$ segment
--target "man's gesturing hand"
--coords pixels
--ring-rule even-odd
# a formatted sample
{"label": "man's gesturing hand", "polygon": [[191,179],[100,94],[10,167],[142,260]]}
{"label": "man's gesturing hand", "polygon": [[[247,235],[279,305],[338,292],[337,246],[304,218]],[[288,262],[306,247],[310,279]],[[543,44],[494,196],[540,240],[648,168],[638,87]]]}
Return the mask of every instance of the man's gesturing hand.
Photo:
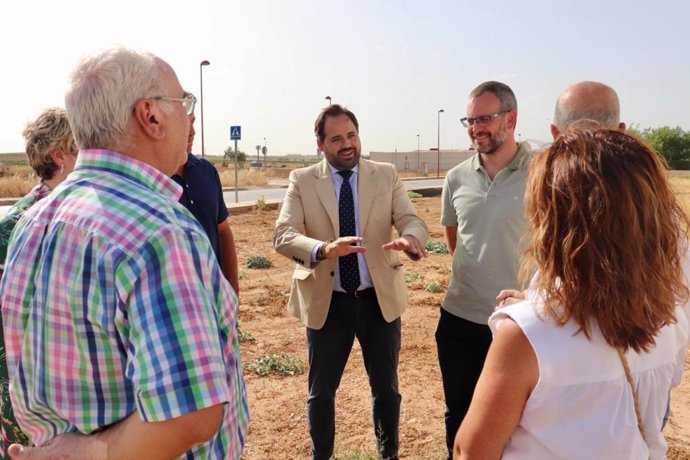
{"label": "man's gesturing hand", "polygon": [[350,237],[341,237],[331,242],[327,242],[323,254],[328,259],[347,255],[353,253],[361,253],[366,252],[366,247],[357,245],[363,241],[363,237],[348,236]]}
{"label": "man's gesturing hand", "polygon": [[382,249],[387,250],[402,250],[414,261],[427,257],[427,253],[424,247],[417,238],[411,235],[402,235],[402,236],[386,244],[382,245]]}

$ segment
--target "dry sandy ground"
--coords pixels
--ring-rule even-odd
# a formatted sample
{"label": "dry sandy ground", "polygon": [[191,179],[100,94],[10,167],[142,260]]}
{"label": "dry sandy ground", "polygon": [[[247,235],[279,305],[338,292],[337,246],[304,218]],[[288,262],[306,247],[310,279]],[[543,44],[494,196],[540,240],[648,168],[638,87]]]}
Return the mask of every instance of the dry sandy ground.
{"label": "dry sandy ground", "polygon": [[[439,313],[439,306],[449,278],[450,255],[432,255],[419,263],[408,261],[405,266],[411,300],[408,310],[403,317],[402,346],[399,371],[401,391],[403,397],[400,430],[400,457],[408,459],[442,459],[445,452],[443,420],[444,401],[436,355],[434,335]],[[273,268],[258,271],[241,266],[240,324],[242,331],[253,338],[242,343],[244,364],[268,354],[288,354],[306,361],[305,328],[285,311],[293,263],[273,252],[271,244],[271,236],[277,213],[275,209],[230,215],[241,265],[251,256],[262,255],[272,260]],[[252,420],[243,459],[290,459],[309,458],[309,441],[306,416],[306,375],[260,377],[247,371],[246,376]],[[361,459],[376,458],[372,424],[369,391],[359,348],[355,345],[337,396],[336,457],[340,459]],[[669,459],[690,459],[690,374],[686,372],[683,384],[672,393],[672,418],[665,432],[671,448]],[[443,241],[443,232],[439,224],[440,198],[415,198],[415,207],[430,227],[430,240]],[[437,281],[443,288],[441,293],[430,293],[425,288],[430,281]]]}

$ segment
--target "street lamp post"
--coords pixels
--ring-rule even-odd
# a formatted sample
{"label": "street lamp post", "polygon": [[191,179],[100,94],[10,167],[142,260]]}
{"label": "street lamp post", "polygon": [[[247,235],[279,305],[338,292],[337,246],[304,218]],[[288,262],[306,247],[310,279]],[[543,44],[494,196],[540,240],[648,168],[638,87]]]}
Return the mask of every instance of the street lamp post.
{"label": "street lamp post", "polygon": [[329,106],[331,106],[332,100],[331,96],[326,96],[325,98],[328,102]]}
{"label": "street lamp post", "polygon": [[202,153],[202,157],[206,156],[205,155],[204,134],[204,115],[203,80],[203,67],[211,64],[208,60],[204,60],[200,62],[200,100],[201,122],[201,135]]}
{"label": "street lamp post", "polygon": [[437,177],[440,177],[440,114],[444,112],[444,109],[440,109],[438,110],[437,119]]}
{"label": "street lamp post", "polygon": [[267,148],[266,137],[263,138],[264,142],[264,145],[262,149],[262,151],[264,158],[265,167],[267,167]]}
{"label": "street lamp post", "polygon": [[421,135],[417,134],[417,157],[418,161],[417,170],[419,173],[420,165],[420,136]]}

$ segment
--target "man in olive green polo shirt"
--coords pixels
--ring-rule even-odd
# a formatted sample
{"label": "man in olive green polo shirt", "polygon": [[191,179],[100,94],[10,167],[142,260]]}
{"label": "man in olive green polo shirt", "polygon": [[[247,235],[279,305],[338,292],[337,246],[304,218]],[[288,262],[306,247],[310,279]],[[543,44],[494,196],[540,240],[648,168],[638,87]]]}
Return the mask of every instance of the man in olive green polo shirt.
{"label": "man in olive green polo shirt", "polygon": [[500,82],[488,81],[471,91],[467,107],[467,116],[461,120],[474,144],[477,154],[450,170],[446,176],[442,193],[442,212],[441,223],[445,228],[449,249],[453,255],[451,280],[442,307],[436,337],[446,405],[445,419],[447,448],[451,459],[455,435],[467,411],[492,338],[487,322],[496,304],[496,295],[507,286],[519,288],[518,275],[520,264],[520,242],[526,227],[523,206],[527,167],[531,157],[526,143],[517,144],[514,136],[517,118],[517,101],[510,87]]}

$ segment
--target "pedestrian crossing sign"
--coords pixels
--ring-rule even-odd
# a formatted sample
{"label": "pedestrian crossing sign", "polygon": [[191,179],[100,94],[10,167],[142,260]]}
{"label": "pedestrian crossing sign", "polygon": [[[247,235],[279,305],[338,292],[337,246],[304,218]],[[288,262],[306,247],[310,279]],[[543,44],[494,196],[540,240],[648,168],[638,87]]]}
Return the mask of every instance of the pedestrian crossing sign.
{"label": "pedestrian crossing sign", "polygon": [[241,126],[231,126],[230,129],[230,140],[241,140]]}

